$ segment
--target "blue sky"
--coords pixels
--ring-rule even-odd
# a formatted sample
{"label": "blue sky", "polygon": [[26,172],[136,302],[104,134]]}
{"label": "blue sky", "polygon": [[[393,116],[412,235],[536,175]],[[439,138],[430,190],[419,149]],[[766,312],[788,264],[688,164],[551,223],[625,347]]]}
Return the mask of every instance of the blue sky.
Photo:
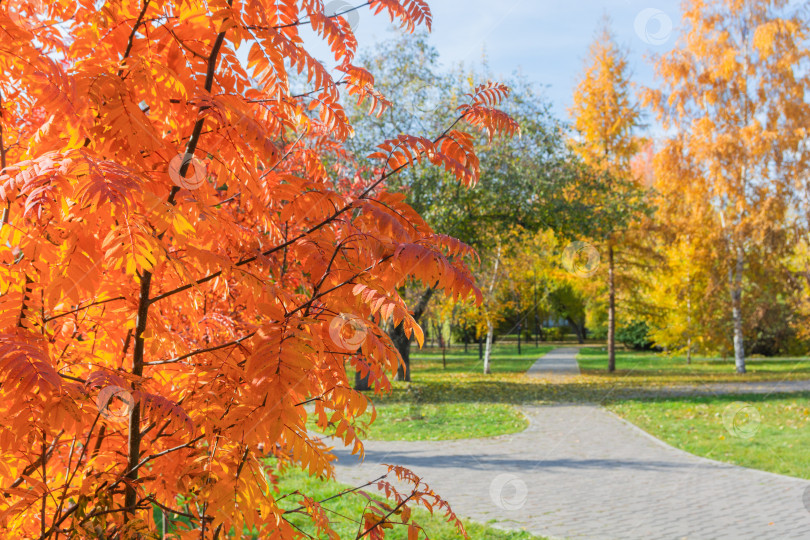
{"label": "blue sky", "polygon": [[[434,15],[431,41],[439,52],[443,64],[448,66],[462,62],[469,64],[479,62],[485,52],[495,75],[510,74],[518,69],[537,85],[542,85],[558,116],[566,117],[576,79],[581,71],[588,46],[603,14],[609,14],[619,44],[628,49],[633,78],[638,84],[649,85],[653,83],[653,72],[648,57],[665,52],[674,45],[679,25],[679,1],[673,0],[428,0]],[[354,26],[361,47],[373,46],[375,42],[391,36],[387,16],[373,16],[367,7],[347,16]],[[342,12],[351,6],[361,4],[360,0],[323,0],[327,8]],[[322,55],[316,46],[316,56],[323,57],[328,53],[324,47]]]}

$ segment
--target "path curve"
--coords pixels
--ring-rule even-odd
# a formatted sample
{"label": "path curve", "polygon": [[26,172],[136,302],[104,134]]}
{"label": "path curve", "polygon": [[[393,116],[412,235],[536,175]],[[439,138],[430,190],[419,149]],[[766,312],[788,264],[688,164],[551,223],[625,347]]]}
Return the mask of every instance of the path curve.
{"label": "path curve", "polygon": [[598,539],[777,539],[810,538],[810,512],[803,501],[810,503],[810,482],[798,479],[712,461],[675,449],[600,407],[589,404],[522,407],[531,424],[521,433],[490,438],[447,441],[367,441],[365,459],[362,464],[346,450],[336,450],[338,480],[357,485],[381,475],[383,462],[407,466],[445,497],[458,514],[482,522],[495,519],[500,527],[525,530],[553,538]]}

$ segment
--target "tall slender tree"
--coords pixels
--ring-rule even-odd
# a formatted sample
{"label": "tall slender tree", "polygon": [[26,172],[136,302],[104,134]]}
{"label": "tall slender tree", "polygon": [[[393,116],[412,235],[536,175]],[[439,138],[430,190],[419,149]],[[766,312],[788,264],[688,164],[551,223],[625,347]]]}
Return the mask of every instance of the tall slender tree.
{"label": "tall slender tree", "polygon": [[[631,94],[629,70],[625,51],[618,46],[610,28],[610,21],[605,17],[591,44],[583,75],[574,92],[574,103],[570,111],[577,136],[573,147],[588,165],[606,173],[603,177],[611,183],[612,203],[622,205],[625,196],[634,197],[626,182],[631,176],[630,160],[639,149],[639,141],[635,133],[641,122],[641,109]],[[608,371],[615,371],[616,287],[616,260],[615,251],[619,238],[618,224],[607,219],[598,232],[606,244],[607,254],[608,322]]]}
{"label": "tall slender tree", "polygon": [[709,204],[716,230],[701,228],[697,232],[705,237],[719,232],[719,260],[729,297],[736,371],[746,372],[743,327],[743,294],[748,273],[765,262],[782,260],[789,245],[787,239],[788,221],[807,167],[808,151],[806,142],[809,111],[806,98],[810,83],[807,42],[808,28],[806,13],[785,0],[725,0],[714,2],[690,0],[684,4],[682,40],[676,48],[658,60],[657,69],[664,88],[648,93],[665,126],[677,132],[667,144],[676,146],[683,159],[689,161],[695,173],[680,179],[678,191],[700,194]]}

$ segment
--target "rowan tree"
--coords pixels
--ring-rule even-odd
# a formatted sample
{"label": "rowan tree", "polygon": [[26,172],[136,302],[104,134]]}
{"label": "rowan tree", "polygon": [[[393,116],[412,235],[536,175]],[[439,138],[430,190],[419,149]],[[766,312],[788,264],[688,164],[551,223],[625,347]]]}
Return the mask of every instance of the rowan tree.
{"label": "rowan tree", "polygon": [[[807,59],[808,22],[806,12],[784,0],[726,0],[715,2],[691,0],[684,4],[682,37],[678,46],[658,60],[656,69],[663,86],[649,95],[666,128],[676,132],[663,151],[671,155],[681,155],[693,173],[675,180],[679,197],[706,201],[706,218],[696,233],[706,238],[717,236],[719,271],[728,293],[736,370],[745,373],[744,322],[744,291],[753,268],[767,266],[768,261],[782,261],[790,244],[789,210],[802,202],[798,196],[806,186],[805,172],[809,156],[806,141],[810,108],[805,100],[810,84]],[[694,210],[685,207],[685,219]],[[672,166],[672,160],[664,160],[664,166]]]}
{"label": "rowan tree", "polygon": [[[273,490],[273,470],[295,465],[324,478],[334,475],[329,444],[308,433],[305,403],[312,405],[318,426],[362,454],[355,421],[367,410],[367,399],[352,389],[346,370],[368,373],[378,389],[386,389],[401,360],[381,325],[390,320],[421,340],[421,332],[396,288],[407,279],[418,279],[460,299],[480,295],[464,262],[473,250],[435,231],[385,183],[397,173],[422,161],[444,169],[463,185],[475,185],[480,173],[471,132],[515,134],[517,125],[496,107],[509,90],[491,82],[469,91],[452,122],[430,137],[401,136],[379,143],[371,165],[356,170],[343,143],[354,131],[341,104],[341,95],[370,102],[375,113],[389,105],[367,70],[355,63],[357,41],[344,15],[327,15],[320,0],[184,3],[143,0],[108,3],[12,0],[0,6],[0,96],[2,100],[0,201],[4,207],[0,247],[0,535],[6,538],[158,538],[153,510],[185,524],[173,531],[180,538],[241,537],[243,530],[262,538],[297,538],[278,501],[292,498],[301,504],[290,512],[309,514],[319,533],[334,538],[325,509],[305,493],[279,494]],[[409,503],[424,503],[455,517],[442,499],[409,471],[392,466],[390,476],[371,483],[395,500],[395,507],[372,501],[359,519],[358,535],[381,539],[393,523],[405,523],[410,539],[425,535],[410,519]],[[367,7],[411,31],[432,21],[424,0],[371,0]],[[331,73],[305,49],[298,29],[307,25],[329,44],[337,67]],[[394,475],[413,488],[401,494],[391,486]]]}

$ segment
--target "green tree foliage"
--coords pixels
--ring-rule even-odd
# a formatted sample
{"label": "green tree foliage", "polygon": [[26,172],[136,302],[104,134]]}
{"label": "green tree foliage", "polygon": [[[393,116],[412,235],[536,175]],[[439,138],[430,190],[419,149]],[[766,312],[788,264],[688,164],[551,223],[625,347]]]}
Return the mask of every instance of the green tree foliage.
{"label": "green tree foliage", "polygon": [[[500,281],[495,262],[498,242],[506,239],[516,227],[531,231],[549,228],[574,230],[582,227],[586,217],[580,210],[574,187],[583,183],[583,167],[569,150],[563,125],[551,115],[546,101],[525,81],[516,76],[508,83],[513,91],[503,109],[521,125],[521,137],[510,140],[480,138],[475,148],[481,162],[481,175],[478,183],[472,190],[458,189],[457,184],[446,172],[434,167],[416,166],[388,182],[389,189],[404,191],[407,201],[437,232],[454,236],[478,250],[482,258],[480,286],[485,289],[494,274],[496,283]],[[439,66],[437,52],[427,44],[425,34],[405,35],[381,45],[362,59],[375,77],[375,86],[395,104],[379,116],[369,115],[365,104],[347,108],[357,134],[350,143],[364,149],[372,141],[391,138],[402,132],[433,134],[438,127],[451,124],[457,103],[469,90],[474,74],[459,67],[448,71]],[[411,283],[406,294],[416,307],[431,300],[430,283]],[[406,363],[409,356],[410,340],[395,327],[389,331]],[[478,328],[486,327],[486,309],[484,319],[474,321]],[[402,377],[408,379],[408,372],[403,369]]]}

